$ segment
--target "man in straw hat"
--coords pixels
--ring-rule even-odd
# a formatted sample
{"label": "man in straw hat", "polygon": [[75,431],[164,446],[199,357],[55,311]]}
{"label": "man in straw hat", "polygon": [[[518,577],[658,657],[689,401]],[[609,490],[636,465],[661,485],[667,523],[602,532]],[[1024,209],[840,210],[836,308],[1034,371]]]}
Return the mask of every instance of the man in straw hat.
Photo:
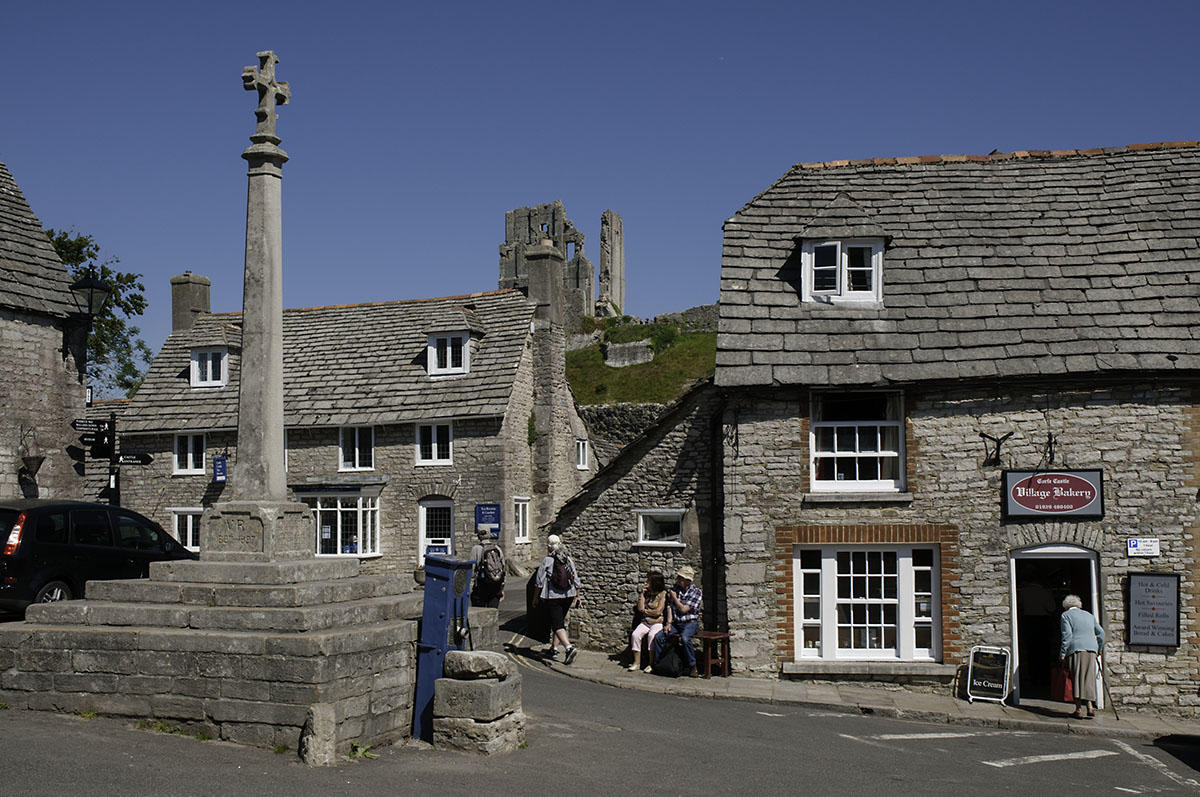
{"label": "man in straw hat", "polygon": [[659,634],[655,639],[655,659],[661,656],[667,645],[669,636],[678,634],[681,642],[689,676],[699,677],[695,652],[691,640],[700,628],[699,620],[702,603],[702,590],[694,584],[695,570],[689,565],[684,565],[678,570],[674,584],[667,594],[673,615],[670,629]]}

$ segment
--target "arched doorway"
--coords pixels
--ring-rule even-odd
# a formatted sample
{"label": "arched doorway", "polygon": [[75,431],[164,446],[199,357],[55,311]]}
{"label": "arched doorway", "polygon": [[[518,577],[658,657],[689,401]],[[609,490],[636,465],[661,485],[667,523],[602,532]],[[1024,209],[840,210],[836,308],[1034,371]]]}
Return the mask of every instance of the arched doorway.
{"label": "arched doorway", "polygon": [[1014,669],[1012,679],[1015,699],[1049,700],[1051,671],[1057,662],[1061,635],[1060,628],[1061,602],[1068,593],[1080,596],[1084,609],[1094,613],[1103,625],[1103,607],[1100,601],[1098,557],[1096,551],[1070,544],[1047,544],[1013,551],[1010,556],[1011,609]]}

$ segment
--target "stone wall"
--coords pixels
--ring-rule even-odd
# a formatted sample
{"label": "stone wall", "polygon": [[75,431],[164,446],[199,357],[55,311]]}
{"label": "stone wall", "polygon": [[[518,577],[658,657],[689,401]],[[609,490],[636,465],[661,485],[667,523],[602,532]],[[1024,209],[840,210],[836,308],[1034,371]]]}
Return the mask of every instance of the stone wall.
{"label": "stone wall", "polygon": [[670,313],[658,315],[653,318],[654,323],[672,324],[680,327],[683,332],[716,332],[718,323],[718,305],[712,304],[694,307],[677,313]]}
{"label": "stone wall", "polygon": [[618,404],[590,405],[580,407],[580,411],[593,433],[621,446],[626,445],[648,429],[659,417],[669,405],[653,403],[620,403]]}
{"label": "stone wall", "polygon": [[[735,664],[754,673],[774,674],[795,652],[785,626],[793,606],[790,561],[786,553],[796,538],[776,535],[830,527],[876,528],[878,534],[915,534],[919,528],[957,529],[958,568],[943,554],[942,615],[955,614],[955,628],[943,623],[944,662],[961,663],[972,644],[1013,646],[1010,552],[1044,544],[1070,544],[1099,554],[1101,617],[1109,637],[1106,656],[1112,696],[1119,704],[1196,714],[1200,664],[1195,653],[1200,612],[1194,539],[1199,525],[1196,497],[1200,481],[1200,415],[1194,390],[1135,383],[1089,385],[1077,381],[1024,386],[1015,384],[940,392],[909,392],[905,395],[908,498],[889,502],[808,503],[808,396],[801,391],[783,389],[735,394],[726,411],[725,487],[729,617]],[[1100,520],[1012,522],[1000,518],[1001,467],[1010,469],[1057,468],[1099,468],[1104,472],[1105,516]],[[1130,571],[1167,571],[1181,575],[1181,644],[1177,649],[1125,645],[1126,627],[1124,586]],[[1125,539],[1134,536],[1155,536],[1161,541],[1162,556],[1143,560],[1127,559]],[[981,431],[997,436],[1013,431],[1001,450],[1001,466],[986,465]],[[1054,462],[1047,461],[1047,433],[1054,434]],[[786,566],[778,571],[772,559],[781,554]],[[954,545],[942,530],[944,552]]]}
{"label": "stone wall", "polygon": [[[697,570],[697,583],[705,590],[704,621],[707,628],[720,623],[723,610],[713,578],[714,551],[711,530],[713,522],[710,421],[719,397],[710,388],[687,393],[672,409],[652,434],[630,447],[586,485],[584,491],[564,507],[547,531],[560,534],[574,557],[582,582],[582,606],[571,613],[572,631],[585,647],[619,653],[627,644],[637,595],[650,569],[665,573],[668,583],[681,565],[690,564]],[[681,545],[639,544],[637,509],[659,509],[686,508]]]}
{"label": "stone wall", "polygon": [[[7,377],[0,388],[0,497],[79,498],[83,497],[83,452],[70,421],[84,416],[84,393],[73,350],[64,354],[63,321],[0,309],[0,362],[4,363]],[[17,478],[23,451],[45,457],[33,479]]]}
{"label": "stone wall", "polygon": [[620,344],[614,343],[602,344],[602,352],[605,365],[616,368],[651,362],[654,357],[652,341],[646,340]]}

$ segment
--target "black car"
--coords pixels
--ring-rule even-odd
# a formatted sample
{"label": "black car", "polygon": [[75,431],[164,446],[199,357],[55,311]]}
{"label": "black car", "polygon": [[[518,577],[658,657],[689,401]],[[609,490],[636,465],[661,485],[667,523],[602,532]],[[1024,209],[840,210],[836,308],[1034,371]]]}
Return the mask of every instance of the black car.
{"label": "black car", "polygon": [[135,512],[119,507],[87,502],[34,499],[30,500],[0,500],[0,605],[0,609],[22,611],[30,603],[55,601],[83,597],[87,581],[148,577],[149,562],[198,558],[154,522]]}

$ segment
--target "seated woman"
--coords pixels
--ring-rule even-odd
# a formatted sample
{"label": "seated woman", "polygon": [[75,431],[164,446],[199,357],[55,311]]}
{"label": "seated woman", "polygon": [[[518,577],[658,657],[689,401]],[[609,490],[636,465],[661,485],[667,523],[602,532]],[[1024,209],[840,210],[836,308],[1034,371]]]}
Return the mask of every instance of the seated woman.
{"label": "seated woman", "polygon": [[[655,636],[661,632],[665,623],[669,626],[671,621],[670,608],[667,604],[664,576],[659,571],[650,571],[645,584],[638,598],[637,607],[641,620],[632,632],[630,642],[633,653],[633,663],[628,667],[629,671],[636,671],[641,668],[641,646],[644,638],[648,637],[648,645],[651,650]],[[644,671],[648,673],[652,670],[648,665]]]}

